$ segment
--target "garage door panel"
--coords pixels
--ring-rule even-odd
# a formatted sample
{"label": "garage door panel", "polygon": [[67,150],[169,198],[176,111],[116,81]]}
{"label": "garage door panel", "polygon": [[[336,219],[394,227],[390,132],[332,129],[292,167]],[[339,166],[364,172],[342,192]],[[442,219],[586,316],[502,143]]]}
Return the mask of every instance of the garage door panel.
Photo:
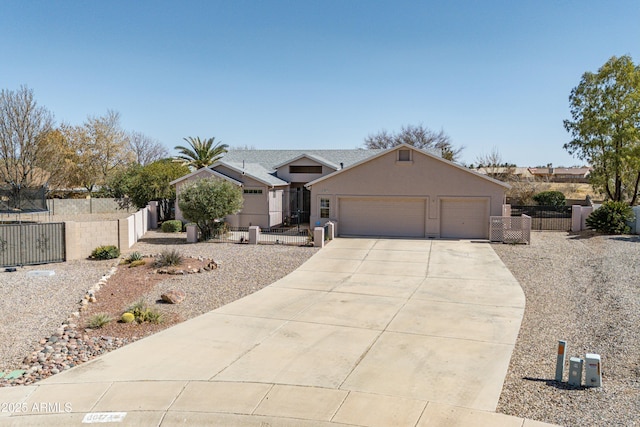
{"label": "garage door panel", "polygon": [[479,238],[484,239],[488,238],[489,217],[488,200],[484,199],[442,199],[441,204],[440,236],[443,238],[459,238],[470,239]]}
{"label": "garage door panel", "polygon": [[339,233],[343,235],[366,236],[409,237],[425,237],[425,221],[426,199],[405,198],[382,198],[341,198],[339,202]]}

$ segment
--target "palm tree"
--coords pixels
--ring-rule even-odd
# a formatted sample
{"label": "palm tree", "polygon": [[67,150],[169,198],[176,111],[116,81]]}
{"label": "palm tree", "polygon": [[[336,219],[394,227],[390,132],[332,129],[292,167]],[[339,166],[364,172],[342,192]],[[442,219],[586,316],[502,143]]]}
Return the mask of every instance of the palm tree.
{"label": "palm tree", "polygon": [[197,170],[204,167],[209,166],[219,160],[227,150],[229,145],[218,143],[214,145],[215,137],[210,138],[203,141],[198,137],[197,138],[189,137],[183,139],[188,142],[190,147],[180,146],[173,147],[181,154],[175,157],[176,159],[181,160],[184,164]]}

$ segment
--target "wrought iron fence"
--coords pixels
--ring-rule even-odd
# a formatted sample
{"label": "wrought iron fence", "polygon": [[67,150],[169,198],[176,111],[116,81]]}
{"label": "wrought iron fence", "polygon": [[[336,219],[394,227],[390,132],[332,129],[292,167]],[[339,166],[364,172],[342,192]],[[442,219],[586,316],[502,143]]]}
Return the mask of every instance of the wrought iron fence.
{"label": "wrought iron fence", "polygon": [[511,216],[515,217],[523,215],[531,216],[531,228],[538,231],[543,230],[570,231],[572,220],[572,206],[517,206],[511,205]]}
{"label": "wrought iron fence", "polygon": [[225,224],[225,226],[213,231],[212,236],[208,240],[209,242],[224,243],[249,243],[249,231],[248,227],[231,227]]}
{"label": "wrought iron fence", "polygon": [[[269,244],[292,245],[301,246],[309,244],[311,238],[311,234],[308,228],[298,227],[276,227],[272,228],[261,229],[259,233],[258,244]],[[212,232],[212,236],[206,241],[217,243],[249,243],[249,227],[233,227],[226,225]]]}
{"label": "wrought iron fence", "polygon": [[23,224],[8,224],[0,225],[0,266],[4,267],[41,264],[57,262],[64,262],[66,258],[65,245],[65,234],[64,223],[39,223]]}
{"label": "wrought iron fence", "polygon": [[273,228],[265,229],[260,231],[260,237],[257,243],[266,244],[277,244],[302,246],[310,243],[312,235],[308,228],[296,227],[279,227],[277,228]]}

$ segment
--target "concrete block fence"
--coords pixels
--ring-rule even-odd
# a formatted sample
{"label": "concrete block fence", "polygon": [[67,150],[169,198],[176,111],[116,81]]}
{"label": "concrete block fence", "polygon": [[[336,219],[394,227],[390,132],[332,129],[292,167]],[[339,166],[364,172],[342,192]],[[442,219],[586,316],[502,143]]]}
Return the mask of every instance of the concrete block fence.
{"label": "concrete block fence", "polygon": [[66,260],[83,259],[87,258],[96,247],[110,245],[116,246],[122,251],[130,248],[150,229],[150,225],[157,227],[157,202],[151,202],[148,206],[123,219],[100,221],[65,221]]}

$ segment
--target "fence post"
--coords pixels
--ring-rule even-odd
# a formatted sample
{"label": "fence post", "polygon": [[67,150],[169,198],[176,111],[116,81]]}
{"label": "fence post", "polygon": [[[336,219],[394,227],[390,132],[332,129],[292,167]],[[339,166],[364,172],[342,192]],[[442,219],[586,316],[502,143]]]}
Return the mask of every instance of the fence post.
{"label": "fence post", "polygon": [[314,247],[320,247],[320,248],[324,247],[324,227],[315,227],[313,231],[313,235]]}
{"label": "fence post", "polygon": [[580,205],[572,205],[572,216],[571,231],[574,232],[578,232],[582,230],[582,206]]}
{"label": "fence post", "polygon": [[249,229],[249,244],[258,244],[258,243],[260,239],[260,227],[258,226],[250,226]]}

